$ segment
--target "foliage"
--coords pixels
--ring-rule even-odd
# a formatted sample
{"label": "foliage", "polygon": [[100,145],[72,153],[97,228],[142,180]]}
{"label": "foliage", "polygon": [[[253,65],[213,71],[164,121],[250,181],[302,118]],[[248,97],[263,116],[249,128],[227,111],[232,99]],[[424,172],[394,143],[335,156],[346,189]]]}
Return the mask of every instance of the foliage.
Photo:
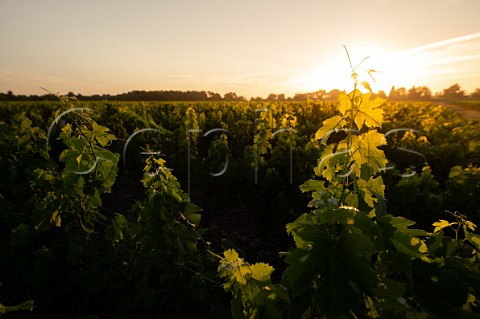
{"label": "foliage", "polygon": [[[414,222],[405,218],[388,215],[384,194],[384,185],[381,174],[387,170],[387,160],[380,146],[387,144],[384,135],[376,130],[383,122],[382,98],[371,98],[371,92],[364,93],[357,89],[357,74],[352,66],[354,89],[350,94],[340,94],[338,108],[340,114],[325,120],[315,136],[324,147],[314,173],[322,179],[309,180],[301,186],[303,192],[312,192],[311,212],[303,214],[292,223],[287,224],[287,232],[294,237],[295,247],[285,254],[285,260],[289,266],[284,272],[281,289],[289,291],[291,311],[287,317],[301,318],[322,317],[334,318],[341,317],[414,317],[423,318],[448,313],[452,316],[464,316],[468,313],[476,312],[478,292],[477,284],[479,236],[470,232],[477,227],[463,215],[453,214],[457,221],[452,223],[442,220],[434,224],[434,233],[409,228]],[[253,270],[233,251],[227,250],[220,262],[219,275],[228,278],[224,288],[232,293],[232,313],[238,317],[237,307],[240,302],[244,317],[257,317],[252,308],[259,311],[263,305],[258,304],[255,296],[238,292],[248,285],[247,279]],[[455,239],[444,238],[442,228],[457,225]],[[429,285],[434,292],[436,304],[426,293]],[[328,143],[328,137],[343,132],[333,143]],[[457,293],[453,296],[449,291],[448,284],[453,284]],[[458,234],[461,227],[466,238],[460,240]],[[431,178],[427,168],[421,178]],[[366,89],[370,88],[368,83],[363,83]],[[268,282],[270,277],[264,277],[264,281]],[[444,251],[442,245],[448,245]]]}
{"label": "foliage", "polygon": [[439,182],[435,179],[429,166],[424,166],[420,174],[412,173],[407,177],[403,177],[395,184],[385,191],[389,199],[388,201],[389,213],[413,219],[424,228],[429,227],[433,220],[438,220],[438,215],[442,210],[444,203],[444,198],[439,185]]}
{"label": "foliage", "polygon": [[[478,168],[480,164],[479,123],[465,120],[442,107],[426,102],[388,102],[374,96],[354,71],[354,89],[351,93],[338,92],[338,104],[308,101],[228,102],[99,102],[85,103],[62,97],[63,103],[33,102],[2,103],[0,110],[0,232],[0,274],[2,302],[13,306],[29,299],[35,301],[34,317],[219,317],[321,317],[475,317],[479,314],[478,205]],[[249,216],[255,225],[246,225],[248,230],[258,229],[261,235],[239,231],[205,230],[220,218],[231,219],[237,208]],[[245,262],[246,256],[257,262],[266,251],[282,250],[283,263]],[[221,255],[214,254],[225,242],[238,247]],[[413,228],[413,220],[417,221],[423,230]],[[454,212],[443,216],[444,208]]]}
{"label": "foliage", "polygon": [[34,307],[33,301],[28,301],[21,304],[14,306],[5,306],[1,304],[0,305],[0,317],[5,314],[9,312],[12,312],[22,310],[27,310],[32,311]]}
{"label": "foliage", "polygon": [[480,200],[478,196],[480,192],[480,168],[470,165],[466,166],[468,167],[463,168],[459,166],[452,167],[446,185],[446,192],[445,196],[447,209],[452,210],[456,208],[461,208],[463,213],[476,223],[480,223]]}
{"label": "foliage", "polygon": [[224,252],[224,257],[220,257],[220,263],[218,269],[218,274],[221,278],[225,278],[224,289],[232,293],[231,310],[233,318],[284,318],[286,314],[285,307],[288,307],[288,295],[283,287],[272,283],[270,277],[274,270],[273,266],[263,263],[256,263],[251,265],[243,261],[234,249],[229,249]]}

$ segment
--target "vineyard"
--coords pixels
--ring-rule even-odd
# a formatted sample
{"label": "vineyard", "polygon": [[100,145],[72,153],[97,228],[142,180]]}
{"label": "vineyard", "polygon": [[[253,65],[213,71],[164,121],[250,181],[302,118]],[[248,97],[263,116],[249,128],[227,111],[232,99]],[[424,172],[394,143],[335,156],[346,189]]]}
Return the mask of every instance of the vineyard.
{"label": "vineyard", "polygon": [[338,102],[227,102],[83,102],[61,96],[58,102],[3,102],[0,106],[0,316],[11,318],[283,318],[480,318],[480,235],[475,231],[480,222],[480,125],[431,102],[389,102],[355,88],[350,94],[341,94]]}

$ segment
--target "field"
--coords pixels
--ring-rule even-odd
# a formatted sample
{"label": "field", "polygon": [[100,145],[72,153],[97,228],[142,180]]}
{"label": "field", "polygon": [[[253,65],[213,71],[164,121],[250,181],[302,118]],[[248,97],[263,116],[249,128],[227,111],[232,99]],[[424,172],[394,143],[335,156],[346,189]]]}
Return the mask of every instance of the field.
{"label": "field", "polygon": [[439,105],[426,102],[384,102],[367,96],[358,102],[353,95],[338,103],[306,102],[85,102],[64,99],[57,102],[6,102],[0,105],[0,232],[0,303],[11,306],[31,299],[35,306],[32,313],[12,312],[11,316],[91,318],[172,317],[238,318],[321,317],[418,317],[439,316],[460,317],[479,314],[480,279],[479,258],[480,237],[474,230],[480,223],[480,126]]}
{"label": "field", "polygon": [[455,101],[454,104],[459,105],[466,108],[476,110],[476,111],[480,111],[480,101],[478,100],[465,100],[461,101]]}

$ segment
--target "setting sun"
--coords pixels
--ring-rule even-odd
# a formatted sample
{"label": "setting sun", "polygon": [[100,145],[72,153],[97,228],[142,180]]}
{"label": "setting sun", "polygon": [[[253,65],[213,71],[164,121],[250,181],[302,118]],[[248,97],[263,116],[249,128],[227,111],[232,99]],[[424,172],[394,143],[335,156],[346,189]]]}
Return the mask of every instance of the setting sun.
{"label": "setting sun", "polygon": [[0,3],[0,37],[2,44],[0,55],[0,92],[9,90],[22,94],[42,94],[41,86],[59,92],[104,93],[116,94],[137,89],[154,90],[208,90],[222,93],[235,92],[246,97],[266,96],[270,93],[285,93],[288,97],[299,92],[351,88],[350,69],[343,45],[348,48],[354,65],[369,56],[361,66],[377,70],[375,88],[387,91],[393,86],[426,85],[436,92],[457,82],[469,93],[479,86],[480,56],[478,15],[480,2],[465,0],[392,1],[388,0],[344,1],[295,3],[290,1],[247,1],[240,4],[213,0],[206,3],[184,0],[174,4],[147,0],[143,5],[125,1],[105,1],[97,4],[48,1],[27,3],[7,0]]}
{"label": "setting sun", "polygon": [[60,1],[0,0],[0,315],[13,311],[13,318],[276,318],[480,318],[480,153],[480,0],[239,0],[142,0]]}
{"label": "setting sun", "polygon": [[[360,78],[371,82],[373,91],[383,90],[387,95],[392,86],[409,88],[413,86],[430,86],[433,90],[437,91],[459,81],[459,78],[474,79],[480,72],[480,32],[470,34],[393,52],[390,48],[372,45],[353,44],[347,47],[353,68],[355,68]],[[339,46],[334,55],[322,61],[311,71],[293,78],[291,83],[292,87],[300,87],[309,92],[320,88],[348,90],[352,88],[352,80],[349,62],[343,46]],[[370,69],[376,71],[369,74]]]}

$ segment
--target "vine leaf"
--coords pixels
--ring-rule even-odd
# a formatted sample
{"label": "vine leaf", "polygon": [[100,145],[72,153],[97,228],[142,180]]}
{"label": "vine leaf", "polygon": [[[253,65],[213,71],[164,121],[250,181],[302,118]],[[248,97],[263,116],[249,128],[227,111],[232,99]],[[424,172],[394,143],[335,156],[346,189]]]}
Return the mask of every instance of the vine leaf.
{"label": "vine leaf", "polygon": [[387,144],[383,134],[379,133],[375,130],[372,130],[363,135],[357,136],[353,136],[352,141],[352,148],[351,153],[355,164],[353,168],[354,172],[358,178],[361,176],[361,168],[363,164],[367,164],[375,172],[386,167],[387,161],[386,157],[383,151],[377,148],[380,146]]}
{"label": "vine leaf", "polygon": [[383,179],[379,176],[380,177],[373,178],[368,181],[361,179],[358,180],[359,187],[364,193],[364,199],[367,204],[371,207],[373,208],[374,206],[374,202],[377,202],[377,199],[372,196],[374,196],[383,198],[384,196],[384,191],[385,187],[383,183]]}
{"label": "vine leaf", "polygon": [[[363,98],[368,95],[362,93],[360,90],[356,89],[348,94],[347,94],[343,92],[339,94],[338,101],[339,99],[338,109],[342,114],[343,115],[348,117],[347,113],[353,113],[351,115],[355,117],[356,115],[352,111],[357,113],[359,112],[355,112],[359,110],[357,107],[362,103],[364,103]],[[369,98],[370,94],[368,94]]]}
{"label": "vine leaf", "polygon": [[383,115],[384,111],[380,107],[385,101],[384,99],[377,97],[373,99],[370,99],[372,93],[367,93],[362,96],[361,102],[358,107],[358,112],[357,112],[354,120],[356,125],[359,130],[365,125],[369,128],[374,127],[381,127],[383,120]]}
{"label": "vine leaf", "polygon": [[315,137],[317,139],[323,139],[323,142],[327,142],[326,141],[330,134],[334,131],[338,131],[338,128],[342,127],[346,125],[346,121],[340,116],[337,115],[330,118],[324,121],[323,122],[323,126],[316,132]]}
{"label": "vine leaf", "polygon": [[451,226],[449,221],[440,219],[440,221],[438,222],[433,223],[432,225],[435,226],[434,231],[435,234],[444,228]]}
{"label": "vine leaf", "polygon": [[[353,96],[353,92],[347,95],[346,93],[342,92],[338,95],[338,98],[339,102],[338,107],[339,111],[345,116],[349,109],[350,110],[352,108],[351,99]],[[361,94],[361,92],[357,90],[357,92],[355,93]]]}
{"label": "vine leaf", "polygon": [[259,281],[264,282],[265,280],[265,282],[270,280],[270,277],[274,270],[274,268],[268,264],[260,262],[261,263],[257,263],[250,266],[251,276],[253,278]]}

